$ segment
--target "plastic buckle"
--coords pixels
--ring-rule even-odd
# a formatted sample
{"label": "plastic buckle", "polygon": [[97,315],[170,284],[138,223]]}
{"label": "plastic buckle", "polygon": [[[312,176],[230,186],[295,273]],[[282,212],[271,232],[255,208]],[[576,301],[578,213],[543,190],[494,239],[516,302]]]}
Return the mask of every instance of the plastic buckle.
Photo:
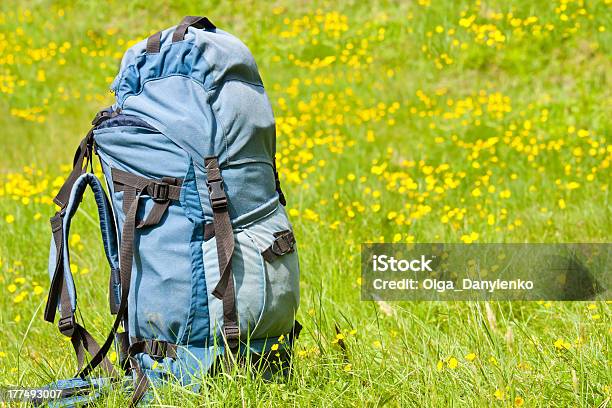
{"label": "plastic buckle", "polygon": [[52,229],[52,232],[55,233],[63,228],[63,218],[65,214],[65,210],[63,210],[56,212],[56,213],[50,220],[51,225]]}
{"label": "plastic buckle", "polygon": [[98,112],[92,121],[92,126],[96,127],[97,126],[103,121],[111,117],[111,111],[107,110],[103,110]]}
{"label": "plastic buckle", "polygon": [[216,180],[208,183],[208,187],[211,204],[213,210],[219,210],[227,208],[227,197],[223,188],[223,180]]}
{"label": "plastic buckle", "polygon": [[283,231],[276,234],[276,238],[271,247],[272,252],[277,256],[281,256],[294,250],[295,240],[292,231]]}
{"label": "plastic buckle", "polygon": [[167,348],[167,343],[162,341],[152,341],[150,349],[148,353],[151,357],[158,358],[164,358],[166,354]]}
{"label": "plastic buckle", "polygon": [[73,336],[76,323],[75,320],[74,315],[70,315],[59,319],[58,324],[59,332],[68,337],[72,337]]}
{"label": "plastic buckle", "polygon": [[232,326],[228,327],[224,327],[224,330],[223,328],[225,338],[228,345],[231,350],[234,351],[238,348],[239,342],[239,328],[236,326]]}
{"label": "plastic buckle", "polygon": [[169,185],[166,183],[154,181],[150,186],[153,190],[149,192],[151,197],[154,201],[167,201],[169,196]]}

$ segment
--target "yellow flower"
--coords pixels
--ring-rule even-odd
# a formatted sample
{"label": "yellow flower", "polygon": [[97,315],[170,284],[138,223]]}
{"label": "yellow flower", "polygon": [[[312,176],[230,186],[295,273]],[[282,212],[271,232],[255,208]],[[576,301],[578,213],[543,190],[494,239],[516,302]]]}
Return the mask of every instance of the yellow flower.
{"label": "yellow flower", "polygon": [[564,341],[561,337],[554,342],[555,349],[556,348],[559,350],[569,350],[571,347],[571,343]]}
{"label": "yellow flower", "polygon": [[15,217],[11,214],[7,215],[6,215],[5,219],[6,223],[10,224],[14,222],[15,221]]}
{"label": "yellow flower", "polygon": [[81,239],[80,235],[75,233],[76,234],[72,234],[70,238],[70,245],[73,246],[74,246],[79,243]]}
{"label": "yellow flower", "polygon": [[25,292],[20,292],[13,298],[13,302],[15,303],[19,303],[23,301],[27,295],[27,293]]}
{"label": "yellow flower", "polygon": [[279,345],[277,342],[275,345],[274,343],[271,347],[272,352],[273,351],[277,351],[279,349]]}
{"label": "yellow flower", "polygon": [[458,360],[454,357],[451,357],[448,361],[448,366],[450,369],[454,369],[457,368],[458,364]]}
{"label": "yellow flower", "polygon": [[494,393],[494,397],[498,400],[504,400],[505,397],[504,392],[503,390],[499,389],[497,389]]}
{"label": "yellow flower", "polygon": [[470,362],[475,360],[477,356],[476,355],[476,354],[472,352],[470,353],[469,353],[465,356],[466,360],[470,361]]}
{"label": "yellow flower", "polygon": [[517,396],[514,401],[514,405],[518,407],[523,406],[524,404],[524,400],[521,396]]}
{"label": "yellow flower", "polygon": [[437,363],[436,367],[437,371],[442,371],[444,363],[443,363],[440,359]]}
{"label": "yellow flower", "polygon": [[346,364],[343,369],[346,372],[350,372],[352,369],[352,364],[348,363],[350,364]]}
{"label": "yellow flower", "polygon": [[559,199],[558,201],[558,205],[560,209],[564,209],[566,208],[566,204],[564,199]]}

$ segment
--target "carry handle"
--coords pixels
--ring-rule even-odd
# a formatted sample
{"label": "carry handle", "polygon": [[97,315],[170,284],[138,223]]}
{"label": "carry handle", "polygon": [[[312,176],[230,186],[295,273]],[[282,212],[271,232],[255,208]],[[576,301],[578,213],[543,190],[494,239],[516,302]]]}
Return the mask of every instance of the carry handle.
{"label": "carry handle", "polygon": [[[214,30],[216,27],[207,17],[193,16],[185,16],[176,28],[173,34],[172,43],[182,41],[187,31],[190,26],[200,29]],[[146,51],[147,54],[155,54],[160,52],[161,47],[162,31],[158,31],[147,38]]]}
{"label": "carry handle", "polygon": [[193,16],[186,16],[176,28],[173,35],[172,40],[173,43],[183,40],[187,31],[190,26],[200,29],[213,30],[217,28],[207,17]]}

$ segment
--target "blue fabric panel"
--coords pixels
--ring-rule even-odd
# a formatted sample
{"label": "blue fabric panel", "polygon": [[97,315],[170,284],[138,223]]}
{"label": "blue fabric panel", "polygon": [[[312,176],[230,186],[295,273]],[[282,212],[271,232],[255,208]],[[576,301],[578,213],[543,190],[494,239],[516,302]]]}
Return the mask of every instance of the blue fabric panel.
{"label": "blue fabric panel", "polygon": [[197,189],[193,164],[191,163],[183,182],[183,188],[181,196],[181,204],[185,210],[185,214],[194,223],[192,235],[189,245],[191,252],[191,278],[192,284],[191,293],[190,310],[186,327],[178,344],[204,344],[208,341],[209,323],[209,318],[208,305],[206,297],[207,289],[204,271],[202,247],[204,227],[204,218]]}
{"label": "blue fabric panel", "polygon": [[243,81],[233,80],[221,83],[210,97],[210,102],[212,106],[217,120],[225,135],[228,151],[228,162],[232,164],[238,161],[247,161],[252,162],[259,161],[271,164],[275,151],[275,123],[271,107],[266,93],[262,85],[254,85]]}
{"label": "blue fabric panel", "polygon": [[[236,294],[236,303],[242,339],[260,340],[281,335],[290,331],[293,325],[299,302],[299,268],[297,251],[283,255],[271,263],[265,261],[261,255],[275,240],[274,233],[292,229],[283,207],[278,204],[274,211],[235,230],[235,249],[232,259],[232,265]],[[208,308],[210,315],[210,337],[218,341],[221,337],[223,318],[223,309],[221,301],[211,294],[219,280],[218,258],[215,237],[203,242],[204,268],[208,290]]]}
{"label": "blue fabric panel", "polygon": [[[288,332],[293,326],[299,303],[299,267],[297,247],[295,247],[293,252],[282,255],[272,262],[266,262],[260,254],[272,245],[275,238],[273,233],[293,229],[288,220],[283,206],[279,205],[273,213],[266,217],[244,226],[244,233],[253,240],[264,269],[264,300],[261,315],[255,328],[251,332],[251,337],[257,339],[278,335]],[[242,298],[243,302],[248,301],[249,297]]]}
{"label": "blue fabric panel", "polygon": [[195,164],[203,168],[203,157],[217,154],[225,159],[226,143],[222,131],[218,128],[211,109],[208,103],[208,97],[203,87],[188,77],[180,76],[173,76],[162,79],[157,79],[149,81],[138,94],[128,98],[122,106],[122,110],[126,114],[140,117],[157,129],[190,154],[194,159]]}
{"label": "blue fabric panel", "polygon": [[154,130],[138,127],[121,126],[121,127],[106,128],[95,130],[94,135],[98,153],[110,166],[145,177],[154,178],[161,178],[165,176],[181,178],[185,175],[189,158],[187,153],[162,134]]}
{"label": "blue fabric panel", "polygon": [[[202,303],[206,289],[202,260],[203,216],[195,176],[194,167],[189,155],[164,135],[151,129],[140,127],[119,126],[97,129],[94,134],[99,155],[108,181],[112,186],[111,168],[118,168],[147,178],[158,179],[167,176],[184,179],[179,202],[173,201],[158,225],[136,230],[134,245],[134,259],[129,304],[130,335],[143,338],[156,338],[179,344],[197,342],[201,344],[207,341],[209,318],[206,302]],[[123,192],[113,191],[112,197],[119,227],[123,227],[125,216],[122,210]],[[140,201],[137,219],[145,219],[155,203],[147,196],[143,196]]]}
{"label": "blue fabric panel", "polygon": [[[186,77],[170,77],[148,83],[140,95],[127,98],[123,111],[127,114],[141,117],[182,148],[192,157],[195,165],[201,204],[207,221],[212,218],[205,178],[204,158],[211,155],[219,157],[230,207],[230,216],[232,220],[251,212],[256,212],[255,216],[260,216],[269,210],[270,202],[277,203],[278,197],[276,192],[272,161],[274,146],[274,121],[265,95],[255,93],[267,107],[252,115],[246,112],[250,106],[239,104],[233,108],[218,108],[216,114],[207,103],[208,97],[201,87]],[[108,148],[102,146],[102,150],[118,158],[118,152],[109,152],[109,148],[117,149],[119,143],[127,148],[133,139],[124,136],[124,140],[100,141],[101,144],[112,145]],[[230,86],[225,90],[234,94],[222,93],[222,99],[230,98],[226,103],[237,103],[243,96],[239,88]],[[134,140],[135,145],[129,154],[135,156],[140,144],[149,142]],[[225,133],[229,122],[235,123],[228,137]],[[96,132],[96,137],[106,137],[103,129]],[[164,140],[160,140],[160,145],[156,145],[155,149],[163,149]],[[243,188],[247,184],[258,188]],[[221,127],[222,120],[227,123]],[[242,87],[251,90],[249,86]]]}

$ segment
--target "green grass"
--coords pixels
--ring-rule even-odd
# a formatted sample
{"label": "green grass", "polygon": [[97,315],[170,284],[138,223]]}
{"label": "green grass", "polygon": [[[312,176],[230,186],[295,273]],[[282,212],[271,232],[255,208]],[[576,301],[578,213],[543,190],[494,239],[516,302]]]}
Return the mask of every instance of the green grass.
{"label": "green grass", "polygon": [[[302,299],[298,318],[305,328],[297,347],[293,376],[286,382],[266,383],[246,370],[206,380],[201,396],[173,386],[160,389],[155,399],[159,405],[303,406],[489,406],[607,406],[612,394],[610,302],[454,303],[360,302],[359,246],[361,242],[608,242],[612,228],[609,199],[611,52],[610,1],[413,1],[257,2],[174,2],[8,1],[0,3],[0,142],[3,154],[0,168],[0,384],[34,386],[73,375],[76,367],[69,342],[41,318],[47,287],[48,218],[55,212],[50,200],[67,171],[74,149],[98,109],[113,102],[107,89],[129,40],[140,39],[189,15],[207,14],[218,26],[242,38],[256,58],[277,118],[280,174],[300,248]],[[102,253],[93,201],[88,197],[74,224],[73,263],[78,267],[77,284],[84,323],[101,339],[110,327],[106,298],[107,270]],[[99,404],[123,406],[127,397],[118,391]],[[346,351],[336,344],[336,326],[343,332]]]}

